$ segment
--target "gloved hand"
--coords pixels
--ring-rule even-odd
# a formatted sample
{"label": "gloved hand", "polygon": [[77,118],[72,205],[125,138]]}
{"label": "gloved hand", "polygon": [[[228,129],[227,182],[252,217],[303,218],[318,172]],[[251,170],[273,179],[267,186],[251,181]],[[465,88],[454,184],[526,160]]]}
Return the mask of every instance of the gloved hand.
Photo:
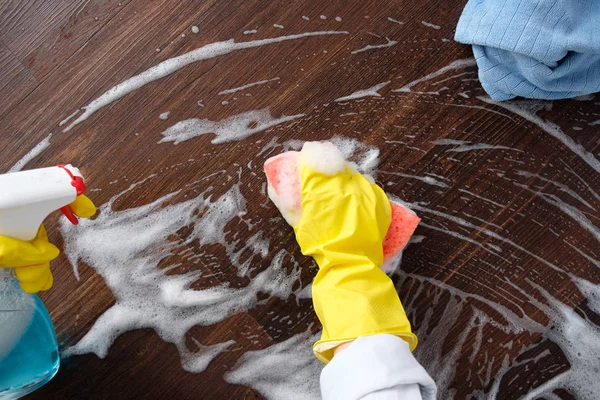
{"label": "gloved hand", "polygon": [[[4,236],[0,236],[0,268],[15,268],[15,272],[22,288],[25,292],[34,293],[50,289],[53,283],[53,278],[50,269],[50,262],[58,256],[60,252],[55,246],[48,242],[47,232],[42,224],[35,238],[29,241],[23,241]],[[91,200],[84,195],[79,195],[74,202],[68,205],[72,212],[79,217],[86,218],[93,216],[97,210]]]}
{"label": "gloved hand", "polygon": [[408,342],[412,351],[416,346],[417,342],[391,279],[380,268],[384,260],[382,244],[390,224],[391,206],[383,190],[356,171],[354,167],[346,162],[339,150],[330,143],[309,143],[305,144],[298,162],[301,185],[302,210],[299,222],[292,226],[303,254],[314,257],[319,267],[312,289],[314,308],[323,326],[322,337],[313,347],[316,357],[327,364],[332,358],[335,347],[360,337],[378,334],[394,334]]}

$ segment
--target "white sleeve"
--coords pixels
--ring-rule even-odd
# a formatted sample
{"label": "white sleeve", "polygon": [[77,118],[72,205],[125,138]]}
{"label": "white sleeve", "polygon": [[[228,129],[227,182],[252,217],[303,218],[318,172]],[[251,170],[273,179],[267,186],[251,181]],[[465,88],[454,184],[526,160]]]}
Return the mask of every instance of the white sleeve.
{"label": "white sleeve", "polygon": [[394,335],[381,334],[356,339],[348,348],[336,355],[330,363],[322,370],[320,382],[323,400],[343,399],[348,400],[434,400],[436,395],[436,387],[435,383],[425,370],[412,355],[406,342]]}

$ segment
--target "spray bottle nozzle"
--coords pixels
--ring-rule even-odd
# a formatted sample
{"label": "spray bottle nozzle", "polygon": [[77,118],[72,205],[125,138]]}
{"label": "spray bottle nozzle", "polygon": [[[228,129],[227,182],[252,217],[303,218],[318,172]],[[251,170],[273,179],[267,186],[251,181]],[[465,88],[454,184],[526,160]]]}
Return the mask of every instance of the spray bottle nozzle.
{"label": "spray bottle nozzle", "polygon": [[[40,225],[47,216],[55,210],[61,209],[63,213],[72,223],[77,224],[77,215],[81,215],[78,208],[88,205],[91,211],[92,206],[88,204],[84,195],[85,189],[84,180],[79,170],[71,165],[67,164],[53,167],[22,171],[0,175],[0,228],[0,235],[7,236],[21,240],[32,240],[38,232]],[[75,206],[71,204],[79,199]]]}
{"label": "spray bottle nozzle", "polygon": [[[76,176],[69,170],[68,166],[59,163],[58,167],[63,169],[71,178],[71,184],[76,190],[77,196],[84,194],[86,189],[85,184],[82,177]],[[79,221],[77,217],[68,205],[60,208],[60,210],[67,219],[74,225],[78,225]]]}
{"label": "spray bottle nozzle", "polygon": [[59,164],[58,167],[61,168],[70,176],[71,180],[71,184],[76,190],[77,196],[84,194],[86,189],[85,184],[82,177],[80,176],[76,176],[70,171],[69,166],[63,164]]}

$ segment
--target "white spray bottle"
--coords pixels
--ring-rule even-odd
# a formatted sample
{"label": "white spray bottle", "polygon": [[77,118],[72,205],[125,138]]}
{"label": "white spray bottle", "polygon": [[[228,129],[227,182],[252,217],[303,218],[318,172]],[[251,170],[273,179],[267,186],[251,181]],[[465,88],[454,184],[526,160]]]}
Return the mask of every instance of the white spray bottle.
{"label": "white spray bottle", "polygon": [[[56,335],[49,314],[37,295],[28,294],[22,290],[12,268],[0,268],[0,398],[18,398],[40,387],[50,380],[57,373],[60,363]],[[42,222],[52,212],[59,209],[76,225],[77,219],[67,206],[85,191],[84,179],[78,169],[68,164],[54,167],[37,169],[0,175],[0,235],[22,240],[30,240],[35,237]]]}

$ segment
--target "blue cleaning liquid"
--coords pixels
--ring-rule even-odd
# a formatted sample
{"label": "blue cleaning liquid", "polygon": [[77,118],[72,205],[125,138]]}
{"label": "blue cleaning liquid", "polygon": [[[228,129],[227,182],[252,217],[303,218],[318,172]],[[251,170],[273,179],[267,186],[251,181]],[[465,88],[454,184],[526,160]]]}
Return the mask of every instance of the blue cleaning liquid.
{"label": "blue cleaning liquid", "polygon": [[30,323],[14,346],[0,361],[0,398],[13,398],[22,396],[38,388],[50,380],[59,369],[60,361],[56,336],[52,322],[46,308],[37,296],[33,296],[35,300],[35,306],[28,312],[33,312]]}

